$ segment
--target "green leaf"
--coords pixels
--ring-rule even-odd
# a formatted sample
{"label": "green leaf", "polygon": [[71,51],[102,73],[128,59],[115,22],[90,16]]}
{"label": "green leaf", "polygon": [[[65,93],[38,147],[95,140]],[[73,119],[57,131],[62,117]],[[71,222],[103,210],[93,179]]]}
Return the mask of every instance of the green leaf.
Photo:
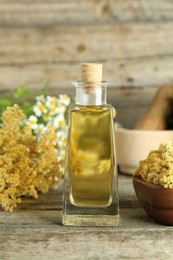
{"label": "green leaf", "polygon": [[12,105],[12,101],[8,99],[3,98],[5,99],[0,99],[0,106],[1,108],[5,108]]}
{"label": "green leaf", "polygon": [[18,87],[14,92],[14,94],[15,98],[19,98],[25,95],[27,95],[31,93],[31,91],[26,88],[26,87],[22,85]]}

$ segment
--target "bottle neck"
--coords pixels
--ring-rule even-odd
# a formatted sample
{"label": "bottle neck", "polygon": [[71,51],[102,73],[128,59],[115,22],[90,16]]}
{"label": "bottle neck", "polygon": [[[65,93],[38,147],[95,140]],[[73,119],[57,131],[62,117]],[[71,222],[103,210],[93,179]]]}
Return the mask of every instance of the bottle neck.
{"label": "bottle neck", "polygon": [[72,83],[76,88],[76,104],[80,105],[89,106],[96,106],[100,105],[107,104],[107,88],[109,84],[108,82],[98,83],[90,84],[92,83],[78,82],[76,81]]}

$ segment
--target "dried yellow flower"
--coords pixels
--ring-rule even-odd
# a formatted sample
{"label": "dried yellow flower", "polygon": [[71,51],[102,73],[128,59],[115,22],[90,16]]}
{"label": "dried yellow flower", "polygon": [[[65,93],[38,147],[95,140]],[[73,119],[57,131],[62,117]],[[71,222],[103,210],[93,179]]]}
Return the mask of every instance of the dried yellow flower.
{"label": "dried yellow flower", "polygon": [[139,176],[145,181],[155,184],[159,184],[163,186],[165,188],[173,188],[173,142],[171,141],[169,142],[165,142],[161,144],[158,150],[151,151],[148,156],[146,160],[140,161],[139,166],[135,173],[134,172],[134,176]]}
{"label": "dried yellow flower", "polygon": [[30,127],[28,126],[20,127],[25,117],[25,115],[17,105],[12,106],[14,107],[10,107],[3,113],[2,118],[3,124],[0,130],[0,134],[1,138],[0,143],[0,206],[7,211],[12,211],[21,201],[21,196],[30,196],[34,198],[38,198],[38,192],[47,192],[52,187],[57,187],[61,178],[63,163],[62,161],[58,161],[56,153],[56,146],[55,148],[56,138],[54,129],[50,127],[46,133],[41,136],[39,140],[34,136]]}

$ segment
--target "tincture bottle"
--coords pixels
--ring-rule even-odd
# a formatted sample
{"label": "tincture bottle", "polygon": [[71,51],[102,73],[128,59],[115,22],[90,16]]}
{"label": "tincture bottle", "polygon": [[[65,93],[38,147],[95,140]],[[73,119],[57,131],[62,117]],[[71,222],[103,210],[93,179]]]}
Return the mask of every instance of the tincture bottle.
{"label": "tincture bottle", "polygon": [[106,81],[102,81],[102,64],[83,63],[80,67],[81,80],[72,82],[76,89],[76,104],[71,106],[69,110],[69,117],[68,136],[66,154],[64,181],[64,193],[63,216],[62,221],[64,225],[77,226],[117,226],[119,222],[119,206],[117,184],[117,172],[115,150],[114,128],[113,121],[113,108],[107,102],[107,87],[111,84]]}

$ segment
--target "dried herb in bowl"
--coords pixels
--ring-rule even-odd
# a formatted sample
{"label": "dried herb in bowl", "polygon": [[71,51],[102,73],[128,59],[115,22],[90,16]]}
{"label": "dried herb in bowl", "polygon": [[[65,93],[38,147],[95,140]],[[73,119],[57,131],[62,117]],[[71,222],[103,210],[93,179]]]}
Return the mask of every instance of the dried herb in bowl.
{"label": "dried herb in bowl", "polygon": [[173,141],[169,141],[167,142],[163,142],[160,146],[158,150],[151,151],[148,156],[147,159],[140,161],[139,167],[138,168],[134,174],[134,176],[139,176],[143,180],[147,182],[155,184],[159,184],[165,188],[169,188],[172,189],[173,187]]}

